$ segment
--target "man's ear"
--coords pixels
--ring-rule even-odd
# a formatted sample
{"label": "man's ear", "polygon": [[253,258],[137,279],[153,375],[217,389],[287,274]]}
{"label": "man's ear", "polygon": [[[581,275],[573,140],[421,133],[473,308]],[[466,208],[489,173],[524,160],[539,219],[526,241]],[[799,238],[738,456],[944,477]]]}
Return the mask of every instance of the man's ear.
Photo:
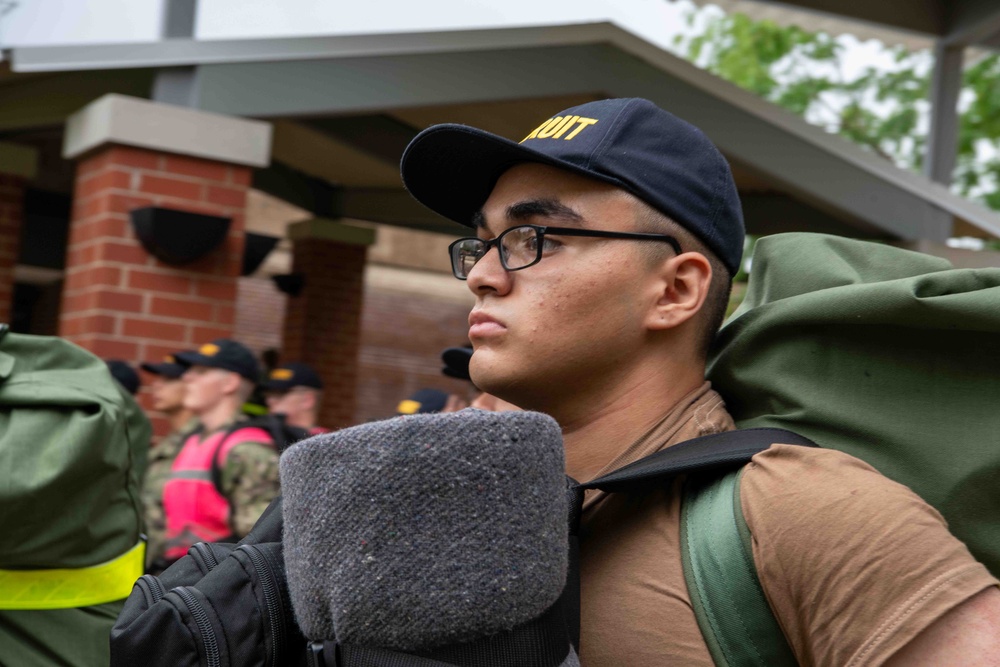
{"label": "man's ear", "polygon": [[227,372],[223,379],[222,390],[227,395],[233,395],[238,394],[241,388],[243,380],[242,376],[234,372]]}
{"label": "man's ear", "polygon": [[646,323],[649,330],[662,330],[673,329],[695,317],[700,311],[707,298],[712,278],[712,267],[705,255],[695,252],[686,252],[664,261],[658,268],[655,302],[650,309]]}

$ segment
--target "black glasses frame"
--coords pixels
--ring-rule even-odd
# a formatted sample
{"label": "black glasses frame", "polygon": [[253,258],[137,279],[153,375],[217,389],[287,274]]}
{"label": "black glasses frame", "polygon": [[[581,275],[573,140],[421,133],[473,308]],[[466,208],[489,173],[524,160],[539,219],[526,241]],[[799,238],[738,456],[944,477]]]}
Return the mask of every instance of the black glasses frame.
{"label": "black glasses frame", "polygon": [[[667,242],[678,255],[682,252],[679,242],[672,236],[661,234],[583,229],[525,224],[508,229],[493,239],[485,240],[475,237],[461,237],[449,245],[449,255],[454,276],[460,280],[467,280],[467,275],[463,276],[460,269],[461,259],[457,251],[459,244],[469,241],[474,241],[482,244],[476,262],[477,263],[487,254],[492,247],[497,247],[502,267],[508,272],[521,270],[539,263],[543,255],[544,239],[546,234],[568,236],[647,241]],[[511,232],[529,227],[535,230],[538,240],[535,259],[524,265],[513,269],[508,266],[506,253],[502,244],[502,239]]]}

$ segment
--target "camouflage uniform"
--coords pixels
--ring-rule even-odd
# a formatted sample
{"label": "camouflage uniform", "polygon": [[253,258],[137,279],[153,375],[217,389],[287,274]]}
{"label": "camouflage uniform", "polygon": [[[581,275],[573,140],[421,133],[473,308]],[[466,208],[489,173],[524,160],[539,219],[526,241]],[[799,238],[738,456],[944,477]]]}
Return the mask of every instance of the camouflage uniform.
{"label": "camouflage uniform", "polygon": [[248,442],[233,446],[221,467],[221,487],[223,494],[229,501],[231,509],[230,522],[234,534],[241,538],[246,535],[269,504],[280,492],[279,481],[278,454],[273,443]]}
{"label": "camouflage uniform", "polygon": [[[229,523],[234,539],[240,539],[246,535],[269,504],[279,493],[278,452],[269,437],[266,442],[250,441],[239,441],[229,449],[225,459],[220,462],[219,477],[219,486],[230,507]],[[236,431],[233,424],[247,420],[247,416],[241,415],[234,420],[211,432],[197,434],[201,441],[218,432]],[[195,536],[185,532],[173,540],[182,542]],[[172,462],[162,483],[171,476]],[[162,550],[170,548],[170,543],[163,543]],[[183,439],[177,451],[183,450]],[[231,438],[222,442],[234,442]]]}
{"label": "camouflage uniform", "polygon": [[172,432],[160,440],[158,444],[149,450],[147,468],[142,491],[142,496],[145,532],[148,538],[146,556],[146,568],[149,572],[154,561],[163,557],[165,549],[165,540],[166,520],[163,505],[163,488],[170,476],[172,465],[187,436],[198,428],[199,424],[197,418],[192,418],[181,428]]}

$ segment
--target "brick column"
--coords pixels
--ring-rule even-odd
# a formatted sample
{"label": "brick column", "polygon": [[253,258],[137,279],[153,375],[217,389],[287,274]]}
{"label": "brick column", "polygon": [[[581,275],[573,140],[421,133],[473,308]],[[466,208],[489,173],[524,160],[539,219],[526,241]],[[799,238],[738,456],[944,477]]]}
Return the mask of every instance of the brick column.
{"label": "brick column", "polygon": [[12,316],[12,308],[14,285],[14,270],[19,255],[21,230],[23,221],[23,206],[25,186],[27,181],[34,177],[37,163],[37,153],[34,149],[0,141],[0,323],[9,323]]}
{"label": "brick column", "polygon": [[[243,251],[245,202],[253,167],[266,165],[269,157],[270,125],[109,94],[80,111],[68,120],[64,156],[78,161],[59,334],[105,358],[113,357],[132,362],[160,358],[164,354],[232,334],[235,317],[234,307]],[[129,214],[132,210],[152,206],[231,218],[228,236],[219,247],[189,265],[170,265],[151,256],[135,237]]]}
{"label": "brick column", "polygon": [[282,361],[301,361],[314,367],[323,379],[325,389],[318,423],[329,428],[339,428],[352,425],[356,402],[358,357],[364,277],[367,249],[375,240],[375,231],[318,219],[297,223],[289,227],[288,236],[293,242],[293,272],[304,275],[304,285],[301,293],[288,299],[285,320]]}

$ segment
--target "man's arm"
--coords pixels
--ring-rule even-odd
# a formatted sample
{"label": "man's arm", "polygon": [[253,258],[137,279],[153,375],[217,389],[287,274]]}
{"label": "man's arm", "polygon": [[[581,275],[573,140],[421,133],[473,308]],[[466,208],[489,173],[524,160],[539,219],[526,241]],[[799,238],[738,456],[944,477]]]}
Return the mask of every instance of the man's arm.
{"label": "man's arm", "polygon": [[1000,588],[991,587],[969,599],[938,619],[895,654],[885,663],[885,667],[927,667],[953,665],[961,665],[965,667],[997,667],[1000,663]]}
{"label": "man's arm", "polygon": [[241,538],[246,535],[269,504],[280,493],[279,482],[278,454],[271,445],[254,442],[242,442],[229,451],[221,472],[221,485],[223,493],[229,501],[231,509],[230,523],[235,535]]}

